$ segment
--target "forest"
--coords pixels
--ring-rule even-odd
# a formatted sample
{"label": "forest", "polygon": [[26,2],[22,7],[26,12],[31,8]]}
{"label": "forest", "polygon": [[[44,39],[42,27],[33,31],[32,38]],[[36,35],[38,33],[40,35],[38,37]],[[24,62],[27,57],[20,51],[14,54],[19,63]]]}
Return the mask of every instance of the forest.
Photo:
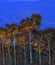
{"label": "forest", "polygon": [[38,14],[31,14],[33,15],[29,18],[30,17],[26,17],[26,18],[21,20],[20,23],[22,25],[14,24],[15,23],[10,24],[6,24],[4,29],[2,26],[0,29],[0,65],[55,65],[55,28],[48,28],[44,30],[39,30],[39,29],[41,25],[42,16],[41,16]]}

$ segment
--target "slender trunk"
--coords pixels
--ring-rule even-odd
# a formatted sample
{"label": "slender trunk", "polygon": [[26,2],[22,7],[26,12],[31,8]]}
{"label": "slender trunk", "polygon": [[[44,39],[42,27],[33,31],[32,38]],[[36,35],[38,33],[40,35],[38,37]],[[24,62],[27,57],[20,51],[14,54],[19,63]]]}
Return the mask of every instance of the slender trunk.
{"label": "slender trunk", "polygon": [[49,36],[48,38],[47,41],[48,39],[48,43],[49,53],[49,65],[51,65],[51,54],[50,43]]}
{"label": "slender trunk", "polygon": [[10,53],[9,47],[8,46],[8,50],[9,58],[9,65],[12,65],[12,59]]}
{"label": "slender trunk", "polygon": [[[30,64],[32,64],[32,47],[30,42],[29,40],[30,48]],[[31,32],[30,35],[31,37]],[[29,37],[29,39],[30,39],[30,38]]]}
{"label": "slender trunk", "polygon": [[21,65],[21,61],[22,63],[21,58],[21,44],[19,47],[19,65]]}
{"label": "slender trunk", "polygon": [[[39,65],[41,65],[41,51],[39,50],[39,61]],[[39,48],[40,49],[40,45],[39,44]]]}
{"label": "slender trunk", "polygon": [[25,51],[26,47],[25,49],[25,42],[24,44],[24,65],[26,65],[27,61],[26,60],[26,49]]}
{"label": "slender trunk", "polygon": [[5,55],[4,50],[4,43],[2,43],[2,47],[3,57],[3,65],[5,65],[5,58],[4,53]]}
{"label": "slender trunk", "polygon": [[31,42],[30,45],[30,64],[32,64],[32,53]]}
{"label": "slender trunk", "polygon": [[[16,49],[15,49],[15,40],[14,40],[14,65],[16,65]],[[14,38],[15,39],[15,38]]]}

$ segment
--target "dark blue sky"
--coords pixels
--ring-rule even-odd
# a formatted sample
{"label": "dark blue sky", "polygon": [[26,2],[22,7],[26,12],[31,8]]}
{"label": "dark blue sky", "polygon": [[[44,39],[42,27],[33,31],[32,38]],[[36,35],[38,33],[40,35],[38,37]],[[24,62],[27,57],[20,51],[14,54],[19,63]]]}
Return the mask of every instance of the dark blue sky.
{"label": "dark blue sky", "polygon": [[10,1],[8,0],[9,1],[0,0],[0,27],[4,27],[6,25],[4,24],[10,23],[8,24],[14,23],[19,24],[21,19],[22,19],[26,17],[31,17],[32,13],[40,14],[42,16],[42,20],[41,23],[42,21],[41,25],[41,29],[47,28],[50,27],[54,27],[55,29],[55,1],[53,0],[40,0],[32,1],[34,0],[30,1],[25,1],[21,0],[23,1],[19,1],[15,0],[17,1],[13,0],[15,1],[11,0]]}

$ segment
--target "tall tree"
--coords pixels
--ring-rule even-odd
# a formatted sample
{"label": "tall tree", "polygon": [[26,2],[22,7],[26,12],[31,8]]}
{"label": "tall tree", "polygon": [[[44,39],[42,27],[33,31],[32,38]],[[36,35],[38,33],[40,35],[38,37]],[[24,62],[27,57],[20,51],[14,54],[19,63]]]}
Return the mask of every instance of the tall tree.
{"label": "tall tree", "polygon": [[2,46],[3,58],[3,65],[5,65],[5,61],[4,50],[4,39],[6,35],[6,30],[4,28],[0,28],[0,39],[2,42]]}
{"label": "tall tree", "polygon": [[12,65],[12,60],[10,51],[10,47],[12,42],[11,39],[7,38],[6,37],[5,43],[4,41],[5,47],[8,51],[9,61],[9,65]]}
{"label": "tall tree", "polygon": [[43,49],[44,44],[44,40],[43,42],[41,35],[41,31],[33,30],[33,32],[35,40],[33,44],[35,51],[37,51],[39,54],[39,65],[41,65],[41,53]]}
{"label": "tall tree", "polygon": [[49,65],[51,65],[51,44],[52,38],[53,32],[52,34],[53,29],[47,28],[49,29],[46,29],[43,33],[44,38],[46,39],[48,44],[48,49],[47,47],[49,54],[49,58],[48,56],[49,60]]}
{"label": "tall tree", "polygon": [[[26,65],[27,62],[26,57],[26,41],[25,43],[26,39],[26,35],[24,34],[20,34],[18,35],[17,36],[17,41],[18,45],[20,48],[24,48],[24,65]],[[20,62],[22,58],[21,57],[21,53],[20,56]],[[19,51],[21,51],[20,49]]]}
{"label": "tall tree", "polygon": [[14,64],[16,65],[16,51],[15,46],[16,40],[16,36],[19,32],[19,26],[15,24],[10,24],[12,25],[7,24],[6,26],[8,30],[9,29],[12,35],[12,39],[14,42],[13,41],[14,47],[14,61],[15,63]]}
{"label": "tall tree", "polygon": [[21,21],[22,27],[23,25],[22,31],[28,33],[29,37],[30,50],[30,64],[32,64],[32,54],[31,43],[30,44],[31,39],[30,39],[32,34],[32,30],[35,28],[41,27],[40,26],[41,16],[37,14],[34,14],[30,17],[32,18],[27,18]]}

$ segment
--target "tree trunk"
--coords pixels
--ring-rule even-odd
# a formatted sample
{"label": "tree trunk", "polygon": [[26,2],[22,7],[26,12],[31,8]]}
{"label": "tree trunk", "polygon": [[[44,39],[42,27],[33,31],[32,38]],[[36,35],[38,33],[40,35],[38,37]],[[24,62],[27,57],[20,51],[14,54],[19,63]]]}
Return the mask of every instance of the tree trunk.
{"label": "tree trunk", "polygon": [[[29,41],[30,49],[30,64],[32,64],[32,47],[30,41],[31,41],[29,37]],[[31,33],[30,31],[30,35],[31,37]]]}
{"label": "tree trunk", "polygon": [[[41,51],[39,50],[39,61],[39,65],[41,65]],[[39,48],[40,49],[40,45],[39,44]]]}
{"label": "tree trunk", "polygon": [[9,65],[12,65],[12,59],[10,53],[9,47],[8,46],[8,50],[9,58]]}
{"label": "tree trunk", "polygon": [[26,53],[25,42],[24,45],[24,65],[26,65],[27,61],[26,60]]}
{"label": "tree trunk", "polygon": [[21,51],[21,44],[19,47],[19,65],[23,64],[22,63]]}
{"label": "tree trunk", "polygon": [[14,65],[16,65],[16,54],[15,43],[16,42],[14,37]]}
{"label": "tree trunk", "polygon": [[4,53],[5,55],[4,50],[4,43],[2,41],[2,46],[3,58],[3,65],[5,65],[5,58]]}
{"label": "tree trunk", "polygon": [[49,36],[48,38],[47,41],[48,39],[48,43],[49,53],[49,65],[51,65],[51,50],[50,45]]}
{"label": "tree trunk", "polygon": [[32,64],[32,52],[31,43],[30,46],[30,64]]}

